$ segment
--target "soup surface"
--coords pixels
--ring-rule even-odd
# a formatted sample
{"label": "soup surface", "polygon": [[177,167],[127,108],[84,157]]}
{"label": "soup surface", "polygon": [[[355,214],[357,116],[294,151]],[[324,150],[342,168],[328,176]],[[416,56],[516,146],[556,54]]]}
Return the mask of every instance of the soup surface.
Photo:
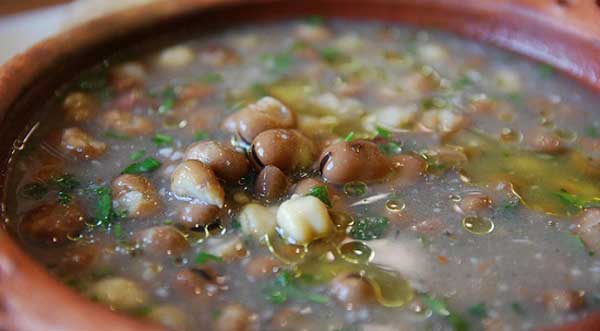
{"label": "soup surface", "polygon": [[7,198],[9,226],[26,249],[62,281],[93,300],[141,318],[153,319],[175,330],[403,330],[523,330],[575,320],[600,307],[600,118],[598,98],[545,67],[497,50],[443,33],[368,22],[309,20],[239,27],[165,48],[151,54],[123,55],[107,60],[60,89],[19,149]]}

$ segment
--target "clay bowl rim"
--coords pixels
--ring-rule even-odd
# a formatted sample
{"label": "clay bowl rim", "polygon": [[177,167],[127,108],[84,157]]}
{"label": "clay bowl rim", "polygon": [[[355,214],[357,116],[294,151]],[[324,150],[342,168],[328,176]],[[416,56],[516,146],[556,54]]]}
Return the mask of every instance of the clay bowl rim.
{"label": "clay bowl rim", "polygon": [[[589,29],[575,17],[564,16],[569,28],[562,27],[550,11],[541,15],[532,6],[533,0],[476,1],[472,0],[374,0],[370,1],[350,0],[311,0],[305,1],[283,0],[173,0],[149,4],[119,12],[107,17],[101,17],[40,42],[7,62],[0,69],[0,130],[0,137],[22,137],[24,126],[12,125],[12,120],[29,117],[24,109],[36,103],[35,99],[57,86],[64,77],[52,78],[49,73],[59,73],[60,69],[77,71],[97,61],[75,62],[72,69],[64,62],[86,56],[87,49],[100,49],[105,54],[87,54],[90,58],[98,59],[113,52],[106,49],[111,41],[143,36],[148,39],[149,31],[165,30],[168,23],[191,22],[196,18],[208,18],[215,22],[219,16],[241,22],[263,20],[282,20],[314,14],[329,17],[391,21],[447,30],[471,39],[487,42],[548,64],[566,73],[593,90],[600,92],[600,60],[592,61],[591,55],[600,53],[600,29]],[[43,267],[19,248],[2,222],[0,226],[0,307],[4,309],[4,317],[0,309],[0,323],[16,329],[68,329],[97,328],[100,324],[103,329],[138,330],[163,329],[113,312],[86,299],[49,276]],[[2,219],[5,219],[5,186],[12,149],[5,146],[0,146],[0,159],[3,163],[0,173],[0,188],[3,192]],[[59,304],[53,306],[54,313],[48,314],[48,309],[27,301],[44,300],[28,292],[39,288],[42,294],[58,297]],[[78,312],[84,318],[59,318]],[[13,300],[21,311],[11,311]],[[559,330],[575,330],[571,325]],[[598,329],[599,320],[590,326]],[[12,295],[9,301],[2,293]],[[543,48],[549,46],[553,53]],[[267,8],[271,12],[259,12]]]}

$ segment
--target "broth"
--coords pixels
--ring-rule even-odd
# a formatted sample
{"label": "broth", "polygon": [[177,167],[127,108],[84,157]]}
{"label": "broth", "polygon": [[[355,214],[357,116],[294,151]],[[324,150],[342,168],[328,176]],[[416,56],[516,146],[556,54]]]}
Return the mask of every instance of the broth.
{"label": "broth", "polygon": [[93,300],[141,318],[150,318],[180,331],[206,326],[215,330],[456,330],[531,330],[536,326],[572,321],[600,306],[600,184],[600,120],[597,97],[546,67],[489,47],[440,32],[369,22],[313,19],[240,27],[123,60],[108,59],[57,91],[58,98],[47,102],[48,113],[16,160],[8,202],[9,224],[27,250],[58,278]]}

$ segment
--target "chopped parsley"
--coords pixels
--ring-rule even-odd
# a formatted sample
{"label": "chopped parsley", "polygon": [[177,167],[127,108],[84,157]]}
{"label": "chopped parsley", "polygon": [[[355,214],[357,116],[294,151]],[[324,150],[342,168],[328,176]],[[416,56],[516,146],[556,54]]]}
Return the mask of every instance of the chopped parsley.
{"label": "chopped parsley", "polygon": [[110,131],[105,131],[103,135],[107,138],[119,140],[130,140],[132,137],[129,136],[124,134],[109,130]]}
{"label": "chopped parsley", "polygon": [[448,307],[445,301],[433,297],[428,295],[423,295],[421,298],[422,302],[435,314],[446,317],[451,326],[453,331],[469,331],[469,326],[467,322],[460,314],[452,312]]}
{"label": "chopped parsley", "polygon": [[421,101],[421,108],[425,110],[438,109],[445,108],[443,107],[447,106],[447,102],[443,99],[439,97],[429,97],[422,100]]}
{"label": "chopped parsley", "polygon": [[97,200],[96,205],[95,218],[98,224],[107,226],[113,222],[117,217],[117,215],[113,209],[112,202],[112,198],[111,191],[110,187],[100,187],[95,189],[95,192]]}
{"label": "chopped parsley", "polygon": [[280,272],[270,285],[264,288],[263,292],[267,300],[273,303],[280,304],[286,303],[289,300],[305,301],[322,304],[328,303],[329,299],[325,296],[308,291],[300,287],[298,279],[293,276],[290,271],[284,270]]}
{"label": "chopped parsley", "polygon": [[172,145],[174,141],[174,137],[164,134],[158,133],[152,138],[152,142],[158,147]]}
{"label": "chopped parsley", "polygon": [[62,191],[60,191],[57,193],[58,197],[58,203],[62,205],[67,205],[72,201],[72,197],[69,193]]}
{"label": "chopped parsley", "polygon": [[211,261],[221,263],[219,262],[223,262],[222,258],[212,254],[204,252],[200,252],[196,255],[195,259],[195,263],[199,265],[201,265]]}
{"label": "chopped parsley", "polygon": [[44,183],[38,182],[35,182],[24,185],[20,192],[21,192],[21,196],[27,199],[32,200],[39,200],[45,197],[48,193],[48,186]]}
{"label": "chopped parsley", "polygon": [[163,91],[162,96],[162,101],[158,109],[158,113],[162,114],[166,113],[173,109],[177,98],[177,95],[174,88],[172,87],[168,87]]}
{"label": "chopped parsley", "polygon": [[371,216],[355,216],[352,227],[350,231],[350,236],[355,239],[362,240],[371,240],[381,238],[385,233],[389,227],[389,219],[385,217]]}
{"label": "chopped parsley", "polygon": [[353,141],[353,140],[355,136],[355,132],[353,131],[349,133],[348,133],[344,139],[344,141],[349,142]]}
{"label": "chopped parsley", "polygon": [[49,181],[49,185],[55,187],[61,191],[66,191],[68,192],[73,190],[77,188],[80,184],[79,182],[73,175],[69,174],[64,174],[66,175],[52,177]]}
{"label": "chopped parsley", "polygon": [[456,89],[461,90],[470,87],[474,85],[474,83],[468,76],[464,75],[457,80],[453,83],[453,87]]}
{"label": "chopped parsley", "polygon": [[337,63],[345,59],[346,57],[347,56],[340,51],[332,47],[326,47],[320,50],[320,57],[325,61],[331,64]]}
{"label": "chopped parsley", "polygon": [[487,308],[484,302],[482,302],[471,306],[468,310],[469,314],[477,318],[478,318],[482,319],[488,317]]}
{"label": "chopped parsley", "polygon": [[600,138],[600,131],[598,128],[597,122],[596,124],[592,125],[589,126],[585,128],[585,135],[591,138]]}
{"label": "chopped parsley", "polygon": [[520,316],[526,315],[526,311],[521,304],[517,302],[513,302],[510,306],[514,313],[515,312],[518,315],[522,315]]}
{"label": "chopped parsley", "polygon": [[142,161],[133,163],[127,167],[122,171],[122,174],[139,174],[144,173],[151,172],[161,167],[161,162],[154,158],[150,157]]}
{"label": "chopped parsley", "polygon": [[317,15],[313,15],[306,18],[306,23],[317,26],[322,25],[323,25],[325,21],[324,21],[323,17]]}
{"label": "chopped parsley", "polygon": [[377,136],[387,139],[391,137],[391,132],[385,128],[381,127],[382,126],[377,126],[376,128],[376,132]]}
{"label": "chopped parsley", "polygon": [[379,148],[382,153],[388,156],[396,155],[400,153],[402,150],[402,145],[398,143],[393,141],[389,141],[389,142],[379,144]]}
{"label": "chopped parsley", "polygon": [[198,80],[204,83],[211,84],[215,84],[219,83],[223,81],[223,77],[221,74],[214,72],[209,72],[202,75],[198,78]]}
{"label": "chopped parsley", "polygon": [[146,151],[144,150],[134,151],[130,156],[130,159],[133,161],[138,161],[145,155]]}
{"label": "chopped parsley", "polygon": [[200,141],[207,140],[209,137],[208,133],[201,131],[196,131],[193,136],[193,140],[196,141]]}
{"label": "chopped parsley", "polygon": [[108,80],[107,76],[108,74],[106,66],[102,66],[93,69],[81,75],[77,85],[78,85],[78,88],[86,92],[101,92],[108,89]]}
{"label": "chopped parsley", "polygon": [[266,66],[272,71],[278,74],[283,74],[287,72],[294,61],[292,54],[287,52],[282,53],[274,54],[263,54],[262,59]]}
{"label": "chopped parsley", "polygon": [[330,201],[327,188],[326,186],[318,186],[311,188],[311,189],[308,194],[317,198],[323,202],[323,203],[329,207],[332,207],[331,201]]}
{"label": "chopped parsley", "polygon": [[600,207],[600,200],[593,199],[593,200],[582,198],[574,194],[568,193],[566,190],[562,189],[559,191],[553,194],[564,204],[571,208],[576,209],[581,209],[595,207]]}
{"label": "chopped parsley", "polygon": [[237,218],[233,218],[230,223],[232,228],[235,229],[240,229],[241,227],[241,225],[238,219]]}
{"label": "chopped parsley", "polygon": [[543,79],[547,79],[551,78],[554,73],[554,69],[549,65],[545,64],[540,64],[538,67],[538,72],[541,78]]}
{"label": "chopped parsley", "polygon": [[113,230],[114,234],[117,240],[121,240],[123,237],[123,233],[121,223],[116,223],[115,225],[114,223]]}

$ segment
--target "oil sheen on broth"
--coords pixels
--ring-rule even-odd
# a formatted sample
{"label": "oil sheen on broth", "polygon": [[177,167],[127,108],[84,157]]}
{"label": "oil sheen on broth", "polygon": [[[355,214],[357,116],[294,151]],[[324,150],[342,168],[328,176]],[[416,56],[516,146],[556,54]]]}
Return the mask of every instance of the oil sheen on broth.
{"label": "oil sheen on broth", "polygon": [[56,99],[48,101],[48,112],[19,156],[11,177],[10,226],[30,252],[58,278],[91,299],[141,318],[153,319],[176,330],[196,330],[200,325],[212,330],[403,330],[526,330],[573,320],[600,307],[600,125],[597,97],[547,68],[492,48],[443,33],[375,23],[311,20],[239,27],[146,54],[108,59],[58,91]]}

